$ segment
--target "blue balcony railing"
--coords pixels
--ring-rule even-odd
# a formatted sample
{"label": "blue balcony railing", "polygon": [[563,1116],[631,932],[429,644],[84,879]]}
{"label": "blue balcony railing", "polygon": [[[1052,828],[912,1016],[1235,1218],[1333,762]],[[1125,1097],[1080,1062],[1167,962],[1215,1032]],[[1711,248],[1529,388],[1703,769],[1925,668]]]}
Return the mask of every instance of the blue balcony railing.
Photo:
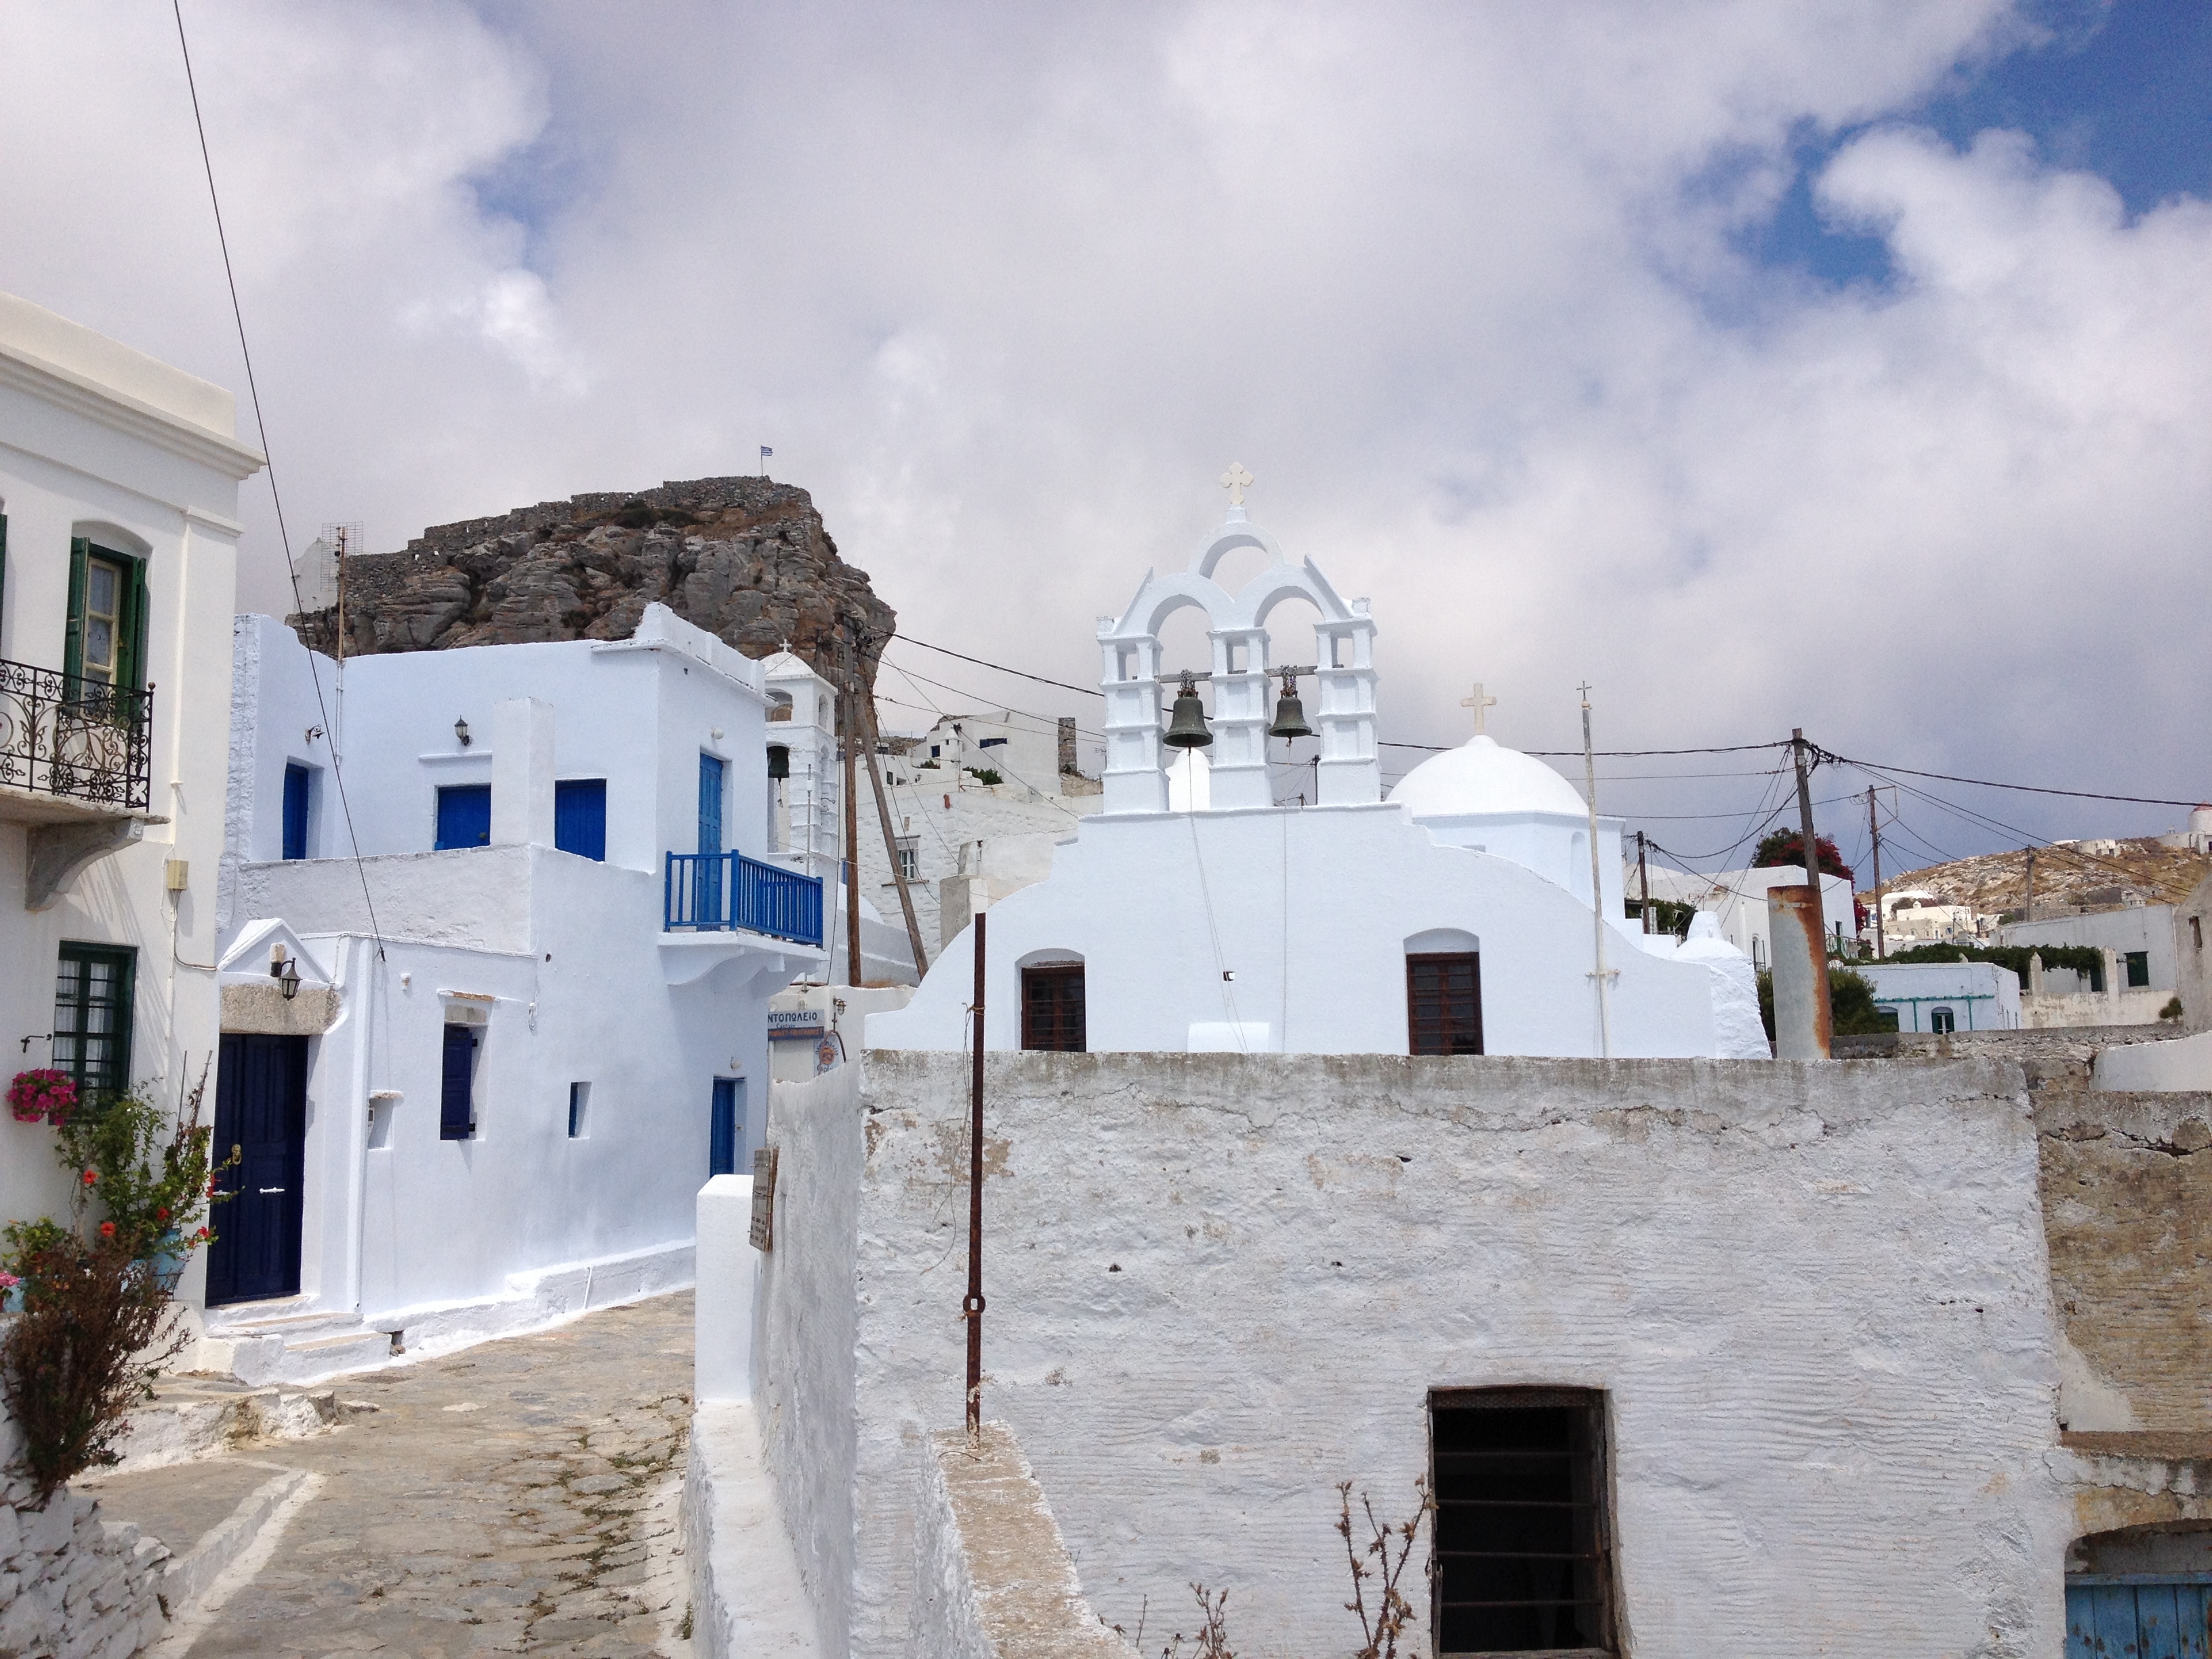
{"label": "blue balcony railing", "polygon": [[823,941],[823,883],[821,879],[758,861],[735,852],[715,854],[687,854],[667,853],[664,882],[664,928],[703,931],[746,930],[817,947]]}

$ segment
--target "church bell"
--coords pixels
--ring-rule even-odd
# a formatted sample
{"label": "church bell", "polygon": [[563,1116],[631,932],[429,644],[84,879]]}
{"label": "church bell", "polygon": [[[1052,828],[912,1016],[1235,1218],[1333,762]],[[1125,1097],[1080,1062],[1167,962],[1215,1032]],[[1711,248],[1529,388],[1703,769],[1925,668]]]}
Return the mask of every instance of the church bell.
{"label": "church bell", "polygon": [[767,747],[768,775],[770,780],[787,780],[790,775],[788,746],[772,744]]}
{"label": "church bell", "polygon": [[1214,738],[1206,723],[1202,703],[1192,677],[1187,673],[1182,678],[1173,707],[1171,720],[1163,739],[1166,745],[1187,750],[1211,745]]}
{"label": "church bell", "polygon": [[1282,690],[1267,736],[1286,739],[1315,736],[1315,732],[1306,722],[1297,691],[1294,676],[1286,673],[1283,678]]}

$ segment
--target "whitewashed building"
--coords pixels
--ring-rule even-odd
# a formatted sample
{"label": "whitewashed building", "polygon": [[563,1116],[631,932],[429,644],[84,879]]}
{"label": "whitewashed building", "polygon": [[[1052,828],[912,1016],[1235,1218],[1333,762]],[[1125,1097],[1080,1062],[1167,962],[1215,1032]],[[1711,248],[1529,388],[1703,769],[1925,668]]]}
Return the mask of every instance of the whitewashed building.
{"label": "whitewashed building", "polygon": [[769,998],[825,963],[823,885],[771,794],[767,742],[772,696],[827,696],[820,682],[758,664],[655,605],[632,637],[376,655],[336,665],[267,617],[238,618],[222,921],[222,1085],[217,1138],[245,1150],[208,1267],[209,1336],[200,1360],[248,1376],[307,1376],[532,1323],[690,1279],[690,1196],[711,1173],[747,1167],[766,1103]]}
{"label": "whitewashed building", "polygon": [[[1772,958],[1766,894],[1776,886],[1804,885],[1806,872],[1801,864],[1705,873],[1651,869],[1647,872],[1651,897],[1689,904],[1716,917],[1721,936],[1763,969],[1770,965]],[[1856,939],[1856,899],[1852,884],[1844,878],[1823,872],[1821,878],[1823,920],[1830,940]]]}
{"label": "whitewashed building", "polygon": [[[989,1048],[1680,1056],[1767,1054],[1747,960],[1717,939],[1686,945],[1631,928],[1623,914],[1618,820],[1592,819],[1583,801],[1555,772],[1483,735],[1417,768],[1383,800],[1375,741],[1375,625],[1364,599],[1341,599],[1310,560],[1297,566],[1235,505],[1183,573],[1147,576],[1123,615],[1098,625],[1107,706],[1103,808],[1053,849],[1049,877],[992,904],[984,1038]],[[1298,667],[1320,739],[1316,806],[1277,807],[1267,763],[1267,724],[1285,667],[1274,657],[1269,618],[1292,600],[1316,612],[1310,663]],[[1178,684],[1180,665],[1163,661],[1161,624],[1186,606],[1207,615],[1213,740],[1185,785],[1171,784],[1162,724],[1162,687]],[[955,1049],[964,1043],[973,958],[965,937],[951,941],[906,1009],[870,1018],[870,1046]],[[1268,562],[1233,594],[1213,579],[1226,556],[1249,549]]]}
{"label": "whitewashed building", "polygon": [[2017,1029],[2023,1024],[2021,987],[2017,975],[1996,963],[1969,962],[1906,963],[1876,962],[1853,964],[1853,969],[1872,984],[1875,1005],[1896,1015],[1899,1032],[1947,1034]]}
{"label": "whitewashed building", "polygon": [[[172,1103],[215,1048],[216,866],[221,851],[240,485],[263,461],[237,440],[233,394],[21,299],[0,294],[0,1020],[15,1073],[55,1066],[94,1090],[145,1084]],[[0,1115],[0,1220],[65,1212],[70,1189],[52,1154],[52,1128]]]}

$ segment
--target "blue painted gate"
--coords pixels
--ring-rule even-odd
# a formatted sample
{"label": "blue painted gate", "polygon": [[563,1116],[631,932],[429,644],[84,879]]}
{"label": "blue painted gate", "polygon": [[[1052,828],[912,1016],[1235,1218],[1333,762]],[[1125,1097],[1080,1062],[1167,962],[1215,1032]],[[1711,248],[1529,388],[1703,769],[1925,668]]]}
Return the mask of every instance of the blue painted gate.
{"label": "blue painted gate", "polygon": [[2212,1650],[2212,1575],[2102,1575],[2069,1577],[2066,1590],[2067,1634],[2064,1659],[2204,1659]]}
{"label": "blue painted gate", "polygon": [[300,1287],[308,1038],[228,1032],[221,1036],[211,1153],[221,1163],[236,1149],[239,1161],[217,1175],[218,1189],[232,1195],[213,1206],[206,1300],[211,1305],[295,1295]]}

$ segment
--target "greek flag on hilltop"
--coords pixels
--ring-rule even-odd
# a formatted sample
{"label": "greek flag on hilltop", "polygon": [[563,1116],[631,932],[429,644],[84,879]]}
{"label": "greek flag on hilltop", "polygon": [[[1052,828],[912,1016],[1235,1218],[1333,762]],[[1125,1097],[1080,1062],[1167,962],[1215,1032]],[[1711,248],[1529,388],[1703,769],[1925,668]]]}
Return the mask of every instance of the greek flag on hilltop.
{"label": "greek flag on hilltop", "polygon": [[766,468],[765,463],[774,453],[772,447],[766,446],[762,446],[759,452],[762,463],[761,472],[763,477],[765,477]]}

